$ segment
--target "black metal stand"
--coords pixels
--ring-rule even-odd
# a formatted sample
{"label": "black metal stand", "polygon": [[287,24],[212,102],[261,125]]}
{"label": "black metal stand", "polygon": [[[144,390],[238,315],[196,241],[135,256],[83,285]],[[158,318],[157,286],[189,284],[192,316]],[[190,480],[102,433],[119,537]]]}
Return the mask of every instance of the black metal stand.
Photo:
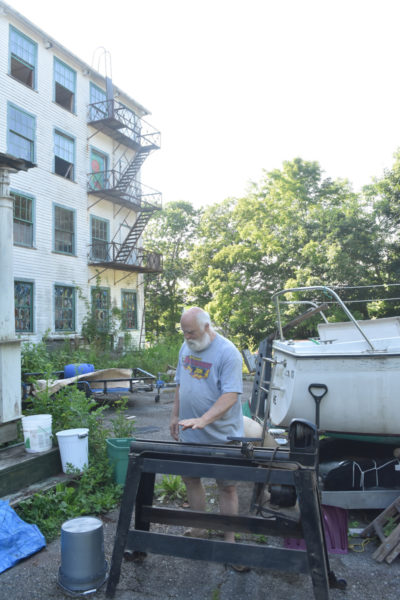
{"label": "black metal stand", "polygon": [[[318,455],[318,438],[315,426],[308,422],[297,420],[292,423],[289,430],[290,450],[275,450],[263,448],[254,448],[245,440],[241,446],[209,446],[140,440],[132,442],[125,487],[120,512],[106,593],[107,597],[113,597],[120,577],[121,565],[124,554],[137,554],[150,552],[187,558],[307,573],[311,575],[315,600],[329,600],[329,586],[343,587],[343,583],[337,581],[329,566],[316,478],[316,467]],[[296,490],[300,512],[300,520],[294,519],[281,512],[268,515],[268,519],[258,516],[236,516],[152,507],[155,473],[234,480],[263,485],[292,485]],[[184,537],[150,532],[151,522],[241,532],[297,537],[305,537],[307,552],[287,549]],[[129,530],[134,507],[135,511],[135,529]]]}

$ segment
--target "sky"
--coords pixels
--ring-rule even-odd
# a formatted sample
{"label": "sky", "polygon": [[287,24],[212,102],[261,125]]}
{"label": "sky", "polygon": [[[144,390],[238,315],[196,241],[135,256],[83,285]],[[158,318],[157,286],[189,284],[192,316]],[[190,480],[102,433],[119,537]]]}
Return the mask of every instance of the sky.
{"label": "sky", "polygon": [[110,52],[113,82],[151,112],[145,120],[161,131],[162,149],[148,157],[142,169],[142,182],[163,192],[163,203],[184,199],[198,207],[245,195],[250,183],[260,181],[265,171],[281,168],[283,162],[298,157],[319,163],[326,177],[348,179],[356,191],[392,166],[394,153],[400,146],[400,0],[113,0],[70,0],[63,2],[48,0],[7,0],[10,5],[80,58],[105,74],[101,48]]}

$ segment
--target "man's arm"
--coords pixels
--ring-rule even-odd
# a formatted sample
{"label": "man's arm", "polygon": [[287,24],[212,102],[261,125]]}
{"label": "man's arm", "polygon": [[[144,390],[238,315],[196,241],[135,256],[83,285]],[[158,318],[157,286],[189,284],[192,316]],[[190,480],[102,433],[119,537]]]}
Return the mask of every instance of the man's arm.
{"label": "man's arm", "polygon": [[170,432],[172,437],[178,442],[179,436],[179,423],[178,425],[179,417],[179,390],[181,386],[177,385],[175,391],[174,402],[170,422]]}
{"label": "man's arm", "polygon": [[201,417],[181,420],[176,424],[182,426],[183,430],[190,428],[193,429],[202,429],[209,424],[212,423],[223,415],[237,402],[238,396],[237,392],[228,392],[221,395],[211,408],[204,413]]}

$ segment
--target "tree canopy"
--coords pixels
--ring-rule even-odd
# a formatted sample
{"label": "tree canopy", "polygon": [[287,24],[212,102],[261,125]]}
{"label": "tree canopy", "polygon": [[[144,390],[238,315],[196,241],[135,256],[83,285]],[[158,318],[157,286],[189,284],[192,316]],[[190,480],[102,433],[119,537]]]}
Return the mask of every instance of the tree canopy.
{"label": "tree canopy", "polygon": [[[201,306],[209,311],[215,323],[241,346],[256,344],[274,329],[276,316],[270,296],[278,290],[289,287],[320,285],[348,288],[345,293],[348,300],[360,298],[360,292],[354,286],[379,285],[397,282],[399,273],[400,173],[400,154],[396,154],[393,169],[358,194],[354,193],[349,182],[325,177],[318,163],[297,158],[283,163],[282,168],[263,173],[260,182],[252,184],[243,198],[229,198],[198,212],[187,202],[169,203],[149,228],[146,237],[148,245],[164,254],[164,272],[160,277],[147,280],[146,313],[147,329],[156,332],[175,331],[182,308],[189,303]],[[382,303],[374,307],[375,314],[388,314],[394,306]],[[368,317],[367,304],[358,304],[355,308],[358,317]]]}

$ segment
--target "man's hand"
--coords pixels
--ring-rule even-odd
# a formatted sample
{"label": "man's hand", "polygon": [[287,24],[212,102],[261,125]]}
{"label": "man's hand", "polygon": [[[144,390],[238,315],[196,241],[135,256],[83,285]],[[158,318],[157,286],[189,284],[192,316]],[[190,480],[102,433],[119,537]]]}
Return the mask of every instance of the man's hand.
{"label": "man's hand", "polygon": [[177,442],[179,439],[179,431],[178,418],[176,417],[172,417],[170,423],[170,433],[173,439],[175,439]]}
{"label": "man's hand", "polygon": [[179,421],[178,426],[182,426],[182,430],[189,429],[187,428],[196,429],[203,429],[206,425],[207,424],[202,417],[198,418],[186,419]]}

